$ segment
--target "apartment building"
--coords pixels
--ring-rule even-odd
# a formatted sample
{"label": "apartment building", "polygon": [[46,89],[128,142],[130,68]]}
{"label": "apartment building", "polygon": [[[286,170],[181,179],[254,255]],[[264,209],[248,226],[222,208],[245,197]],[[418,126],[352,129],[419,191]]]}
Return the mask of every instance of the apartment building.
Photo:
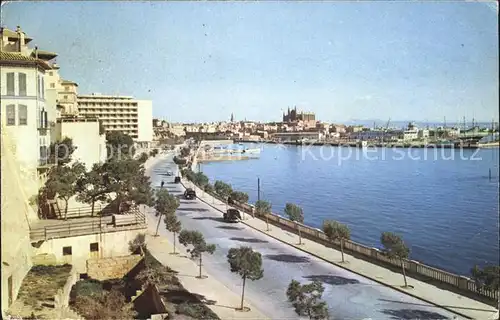
{"label": "apartment building", "polygon": [[0,70],[1,78],[0,84],[2,127],[14,142],[15,149],[14,153],[24,171],[33,179],[38,179],[46,164],[46,156],[50,140],[50,129],[47,116],[45,96],[45,76],[47,71],[53,69],[49,63],[37,57],[37,50],[28,48],[27,44],[32,40],[18,27],[16,32],[2,27],[1,32]]}
{"label": "apartment building", "polygon": [[142,147],[149,147],[153,139],[153,130],[152,101],[146,100],[138,100],[128,96],[121,96],[103,95],[95,93],[90,95],[77,95],[78,111],[80,116],[91,117],[95,117],[99,119],[103,125],[106,131],[120,131],[131,136],[138,145]]}

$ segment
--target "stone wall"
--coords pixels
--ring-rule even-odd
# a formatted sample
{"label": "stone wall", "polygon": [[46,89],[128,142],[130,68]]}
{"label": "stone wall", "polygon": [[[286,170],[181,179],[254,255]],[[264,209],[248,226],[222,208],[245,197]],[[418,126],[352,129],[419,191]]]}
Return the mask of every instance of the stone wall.
{"label": "stone wall", "polygon": [[37,190],[38,186],[36,177],[27,177],[25,170],[21,170],[14,154],[15,150],[13,143],[7,135],[2,124],[1,145],[1,227],[2,236],[1,251],[2,255],[1,276],[1,290],[2,314],[4,315],[9,306],[16,298],[20,287],[24,278],[32,266],[31,257],[31,247],[29,233],[29,222],[38,219],[36,213],[30,205],[28,200],[31,195],[33,190]]}
{"label": "stone wall", "polygon": [[87,275],[92,278],[100,281],[108,279],[112,279],[121,278],[127,274],[142,258],[140,255],[129,255],[131,256],[126,256],[107,258],[95,259],[91,259],[87,260]]}
{"label": "stone wall", "polygon": [[[78,236],[65,238],[60,238],[43,241],[39,247],[34,249],[35,260],[42,264],[62,264],[67,263],[73,265],[76,269],[78,273],[87,273],[87,260],[91,259],[117,257],[125,256],[129,254],[129,242],[135,238],[140,233],[145,233],[144,229],[138,230],[130,230]],[[71,247],[71,255],[66,255],[62,252],[64,247]],[[91,244],[97,244],[99,251],[91,251]],[[55,257],[55,263],[52,262]]]}

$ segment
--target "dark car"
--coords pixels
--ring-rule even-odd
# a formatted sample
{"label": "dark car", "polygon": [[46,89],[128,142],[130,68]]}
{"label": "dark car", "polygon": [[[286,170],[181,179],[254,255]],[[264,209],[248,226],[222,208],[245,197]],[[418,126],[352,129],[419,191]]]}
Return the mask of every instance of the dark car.
{"label": "dark car", "polygon": [[196,197],[196,193],[193,189],[189,188],[187,188],[184,193],[184,195],[185,199],[190,200],[195,199]]}
{"label": "dark car", "polygon": [[223,217],[225,221],[232,222],[237,222],[242,219],[239,211],[235,209],[228,209],[226,213],[224,213]]}
{"label": "dark car", "polygon": [[180,183],[181,182],[181,178],[178,176],[177,175],[174,179],[174,183]]}

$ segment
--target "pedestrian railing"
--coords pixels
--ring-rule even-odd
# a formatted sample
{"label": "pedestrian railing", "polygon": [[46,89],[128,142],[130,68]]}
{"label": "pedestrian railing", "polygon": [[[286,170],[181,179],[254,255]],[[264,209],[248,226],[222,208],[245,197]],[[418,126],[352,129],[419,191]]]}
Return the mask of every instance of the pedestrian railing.
{"label": "pedestrian railing", "polygon": [[[53,239],[94,234],[130,230],[143,229],[147,227],[145,214],[136,209],[133,209],[127,213],[118,215],[119,218],[114,220],[112,216],[104,217],[97,217],[83,221],[79,219],[67,220],[68,221],[62,220],[58,224],[41,227],[35,227],[30,230],[30,237],[31,241],[37,241]],[[126,223],[124,223],[122,217],[126,217]],[[116,221],[122,221],[122,222],[116,224]]]}

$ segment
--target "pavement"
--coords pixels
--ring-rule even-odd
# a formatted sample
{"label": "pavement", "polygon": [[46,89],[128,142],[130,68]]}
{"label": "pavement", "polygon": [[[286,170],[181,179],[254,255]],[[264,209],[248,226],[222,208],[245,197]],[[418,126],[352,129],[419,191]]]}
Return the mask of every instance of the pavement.
{"label": "pavement", "polygon": [[178,272],[177,277],[182,284],[189,292],[201,295],[205,297],[207,306],[211,309],[222,319],[268,319],[254,307],[246,302],[244,306],[250,308],[250,311],[242,312],[235,309],[241,305],[241,296],[233,292],[222,283],[212,276],[202,279],[195,278],[199,273],[198,261],[191,260],[185,249],[181,246],[176,246],[176,252],[181,253],[178,255],[172,255],[173,250],[172,239],[167,239],[165,234],[160,230],[160,236],[154,238],[154,231],[156,227],[156,223],[153,219],[149,219],[151,232],[146,236],[146,242],[149,250],[158,261],[174,270]]}
{"label": "pavement", "polygon": [[[241,223],[235,224],[226,223],[222,219],[222,211],[226,210],[226,205],[201,191],[197,191],[199,199],[189,201],[181,199],[184,189],[182,185],[173,183],[173,178],[162,175],[165,170],[177,171],[172,161],[172,155],[163,155],[164,160],[156,162],[149,170],[153,187],[159,187],[162,180],[166,182],[165,186],[171,193],[181,198],[177,215],[184,229],[198,230],[203,233],[207,242],[217,244],[215,254],[204,257],[204,272],[224,285],[229,291],[237,295],[241,294],[241,278],[230,272],[226,257],[229,248],[249,245],[263,255],[264,279],[247,282],[245,301],[265,317],[276,319],[296,319],[297,317],[291,305],[287,302],[285,292],[288,285],[292,279],[304,282],[315,280],[323,282],[325,289],[323,299],[327,302],[332,319],[341,319],[493,319],[497,310],[492,307],[414,279],[407,278],[413,289],[402,289],[403,280],[402,275],[353,257],[346,254],[347,263],[341,264],[340,252],[308,240],[302,241],[306,244],[298,246],[298,236],[273,226],[267,233],[265,222],[245,214]],[[148,212],[147,216],[155,231],[157,221],[152,212]],[[170,240],[172,235],[160,226],[160,233]]]}

